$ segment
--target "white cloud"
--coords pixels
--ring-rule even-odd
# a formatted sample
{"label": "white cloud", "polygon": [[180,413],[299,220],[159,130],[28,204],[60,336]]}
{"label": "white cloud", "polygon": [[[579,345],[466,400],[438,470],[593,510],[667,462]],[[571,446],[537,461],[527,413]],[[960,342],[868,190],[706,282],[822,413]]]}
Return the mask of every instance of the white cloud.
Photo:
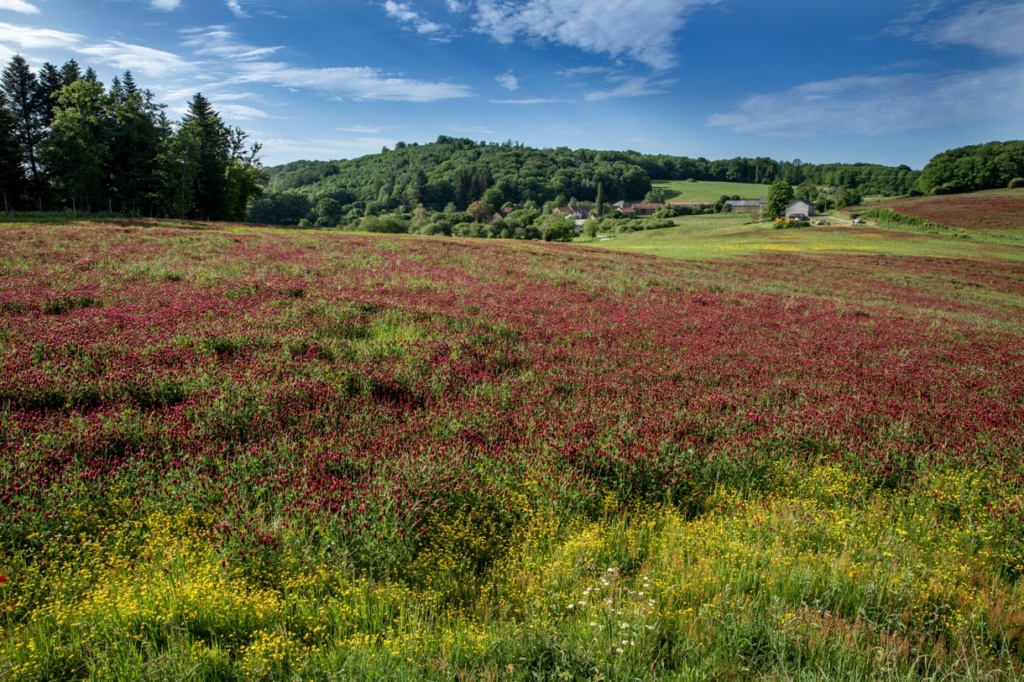
{"label": "white cloud", "polygon": [[1024,67],[1015,65],[991,70],[929,76],[909,73],[895,76],[857,76],[807,83],[776,94],[755,95],[741,102],[733,112],[711,115],[707,125],[727,128],[734,132],[771,136],[810,136],[819,134],[886,135],[953,124],[990,117],[996,112],[1011,114],[1024,111]]}
{"label": "white cloud", "polygon": [[427,35],[436,40],[447,40],[446,32],[448,27],[432,21],[421,13],[413,9],[410,3],[402,3],[391,0],[386,0],[383,6],[388,16],[411,27],[418,33]]}
{"label": "white cloud", "polygon": [[648,79],[643,77],[618,77],[613,80],[620,82],[615,86],[607,89],[589,92],[584,97],[586,101],[599,101],[618,98],[647,96],[667,93],[666,87],[675,81],[661,81],[653,83]]}
{"label": "white cloud", "polygon": [[570,100],[564,100],[545,98],[528,98],[526,99],[496,100],[490,100],[491,104],[508,105],[538,105],[556,103],[566,102]]}
{"label": "white cloud", "polygon": [[470,93],[468,86],[450,83],[422,81],[392,76],[373,67],[349,67],[303,68],[275,62],[244,62],[236,65],[239,73],[236,79],[241,82],[255,82],[334,93],[360,100],[377,100],[419,102],[430,102],[445,99],[468,97]]}
{"label": "white cloud", "polygon": [[926,27],[919,37],[936,45],[952,46],[957,45],[966,46],[1010,56],[1024,56],[1024,3],[1020,2],[1011,3],[977,2],[967,7],[961,12],[941,21],[936,22]]}
{"label": "white cloud", "polygon": [[556,71],[556,75],[568,78],[572,78],[580,76],[599,75],[609,73],[610,70],[606,67],[596,66],[584,66],[582,67],[578,67]]}
{"label": "white cloud", "polygon": [[399,140],[377,136],[359,136],[354,138],[306,139],[299,140],[282,138],[272,138],[263,140],[262,155],[266,164],[285,163],[299,158],[308,159],[332,160],[357,157],[379,153],[384,146],[393,148]]}
{"label": "white cloud", "polygon": [[671,67],[676,63],[673,47],[676,32],[682,29],[690,15],[702,7],[717,4],[720,0],[606,0],[599,2],[591,0],[477,0],[475,16],[478,31],[488,34],[500,43],[510,44],[520,37],[574,47],[588,52],[605,54],[615,57],[625,56],[659,69]]}
{"label": "white cloud", "polygon": [[240,0],[226,0],[226,4],[230,11],[238,18],[245,19],[251,17],[244,9],[241,4]]}
{"label": "white cloud", "polygon": [[451,12],[462,12],[468,9],[469,3],[464,1],[458,0],[446,0],[446,4],[448,8]]}
{"label": "white cloud", "polygon": [[213,101],[214,106],[223,117],[227,119],[243,120],[243,121],[267,119],[271,116],[259,109],[245,105],[237,104],[225,104],[220,101],[226,98],[220,97]]}
{"label": "white cloud", "polygon": [[154,9],[164,11],[172,11],[178,9],[181,4],[181,0],[151,0],[150,6]]}
{"label": "white cloud", "polygon": [[516,91],[519,87],[519,83],[517,78],[511,70],[494,78],[496,82],[503,88],[510,91]]}
{"label": "white cloud", "polygon": [[49,29],[40,29],[9,24],[0,22],[0,35],[4,35],[3,42],[15,45],[21,49],[74,49],[84,39],[81,35]]}
{"label": "white cloud", "polygon": [[915,32],[924,20],[941,9],[946,0],[921,0],[913,5],[911,11],[906,15],[892,22],[883,33],[888,35],[899,36],[906,36]]}
{"label": "white cloud", "polygon": [[7,10],[27,14],[37,14],[40,12],[39,8],[23,0],[0,0],[0,10]]}
{"label": "white cloud", "polygon": [[281,50],[283,46],[263,47],[258,47],[240,42],[236,39],[235,34],[223,26],[211,26],[203,29],[188,29],[180,32],[185,36],[182,43],[185,47],[192,48],[195,54],[239,61],[249,61],[265,58]]}
{"label": "white cloud", "polygon": [[481,126],[471,127],[456,125],[449,125],[450,130],[459,134],[495,135],[498,133],[495,130]]}
{"label": "white cloud", "polygon": [[336,130],[344,132],[379,135],[390,128],[385,127],[360,125],[352,125],[348,126],[337,127]]}
{"label": "white cloud", "polygon": [[171,74],[192,71],[193,65],[174,54],[142,46],[113,41],[109,41],[105,43],[77,48],[79,52],[98,58],[102,62],[122,70],[128,70],[148,76],[159,78]]}

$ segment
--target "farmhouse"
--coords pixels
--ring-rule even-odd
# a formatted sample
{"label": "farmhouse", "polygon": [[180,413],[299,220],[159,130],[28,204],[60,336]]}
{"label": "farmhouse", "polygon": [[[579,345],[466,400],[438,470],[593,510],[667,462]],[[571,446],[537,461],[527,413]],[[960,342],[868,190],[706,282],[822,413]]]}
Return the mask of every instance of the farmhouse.
{"label": "farmhouse", "polygon": [[662,208],[664,204],[658,203],[641,203],[632,205],[637,217],[645,217],[653,215],[658,210]]}
{"label": "farmhouse", "polygon": [[804,199],[799,199],[792,202],[786,206],[785,213],[786,218],[801,219],[806,219],[815,214],[816,210],[814,204]]}
{"label": "farmhouse", "polygon": [[724,203],[730,207],[731,212],[738,213],[760,213],[767,204],[767,200],[764,196],[757,200],[728,200]]}
{"label": "farmhouse", "polygon": [[630,204],[624,201],[613,203],[614,208],[624,215],[631,218],[636,218],[652,216],[656,211],[664,207],[664,204],[658,203],[646,203]]}
{"label": "farmhouse", "polygon": [[593,204],[580,203],[569,207],[572,211],[573,217],[577,220],[587,220],[595,208]]}

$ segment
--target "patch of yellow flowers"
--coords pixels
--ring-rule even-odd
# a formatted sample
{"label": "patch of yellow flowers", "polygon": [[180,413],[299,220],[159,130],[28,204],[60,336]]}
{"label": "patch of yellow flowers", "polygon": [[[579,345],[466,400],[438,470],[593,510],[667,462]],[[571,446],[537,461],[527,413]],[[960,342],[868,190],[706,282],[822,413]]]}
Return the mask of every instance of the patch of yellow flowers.
{"label": "patch of yellow flowers", "polygon": [[[995,655],[993,641],[1011,651],[1024,644],[1024,590],[1001,572],[1001,560],[986,538],[992,532],[984,512],[987,478],[983,472],[938,472],[920,482],[912,493],[873,492],[856,474],[824,465],[804,472],[773,471],[773,492],[753,495],[721,488],[705,501],[706,514],[690,520],[668,507],[606,509],[605,520],[565,522],[524,513],[524,525],[507,531],[490,524],[485,515],[457,514],[438,526],[435,542],[411,567],[412,582],[374,582],[356,577],[348,568],[295,562],[271,585],[224,564],[201,532],[202,516],[157,514],[75,537],[44,562],[15,571],[0,563],[10,581],[0,586],[0,678],[13,680],[129,674],[154,656],[176,656],[196,666],[218,666],[243,679],[278,679],[353,662],[391,675],[401,666],[428,676],[456,676],[459,671],[516,669],[515,660],[500,658],[522,641],[557,641],[602,675],[612,676],[649,667],[668,641],[686,641],[693,651],[720,656],[739,630],[763,632],[763,646],[811,659],[844,650],[877,673],[912,665],[922,655],[953,666],[958,657]],[[483,556],[492,560],[485,572],[473,572]]]}

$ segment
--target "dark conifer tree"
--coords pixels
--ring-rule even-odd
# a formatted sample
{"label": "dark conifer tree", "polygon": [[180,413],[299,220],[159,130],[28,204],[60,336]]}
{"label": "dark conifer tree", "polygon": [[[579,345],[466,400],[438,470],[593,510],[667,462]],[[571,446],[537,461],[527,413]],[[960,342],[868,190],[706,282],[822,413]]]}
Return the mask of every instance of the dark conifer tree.
{"label": "dark conifer tree", "polygon": [[175,161],[181,164],[181,185],[178,206],[182,217],[216,220],[222,219],[226,215],[227,184],[226,175],[230,154],[227,130],[220,117],[211,104],[201,93],[197,93],[189,103],[188,113],[184,117],[174,139]]}
{"label": "dark conifer tree", "polygon": [[21,155],[21,151],[16,130],[16,117],[7,105],[5,96],[0,92],[0,203],[0,210],[6,211],[11,210],[19,205],[24,188],[24,176]]}
{"label": "dark conifer tree", "polygon": [[35,74],[31,71],[27,62],[21,55],[14,55],[2,75],[2,90],[15,117],[15,131],[21,151],[21,158],[28,171],[31,190],[38,207],[42,207],[44,188],[44,180],[39,161],[39,149],[45,136],[45,110],[40,106],[39,83]]}

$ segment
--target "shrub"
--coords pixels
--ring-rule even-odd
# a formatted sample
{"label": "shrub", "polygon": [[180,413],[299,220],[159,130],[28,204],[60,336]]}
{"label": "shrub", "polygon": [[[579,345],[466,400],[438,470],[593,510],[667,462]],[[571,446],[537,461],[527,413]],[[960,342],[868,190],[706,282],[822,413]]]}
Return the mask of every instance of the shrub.
{"label": "shrub", "polygon": [[1008,184],[1008,188],[1014,189],[1017,188],[1024,188],[1024,178],[1020,177],[1016,177],[1011,180]]}

